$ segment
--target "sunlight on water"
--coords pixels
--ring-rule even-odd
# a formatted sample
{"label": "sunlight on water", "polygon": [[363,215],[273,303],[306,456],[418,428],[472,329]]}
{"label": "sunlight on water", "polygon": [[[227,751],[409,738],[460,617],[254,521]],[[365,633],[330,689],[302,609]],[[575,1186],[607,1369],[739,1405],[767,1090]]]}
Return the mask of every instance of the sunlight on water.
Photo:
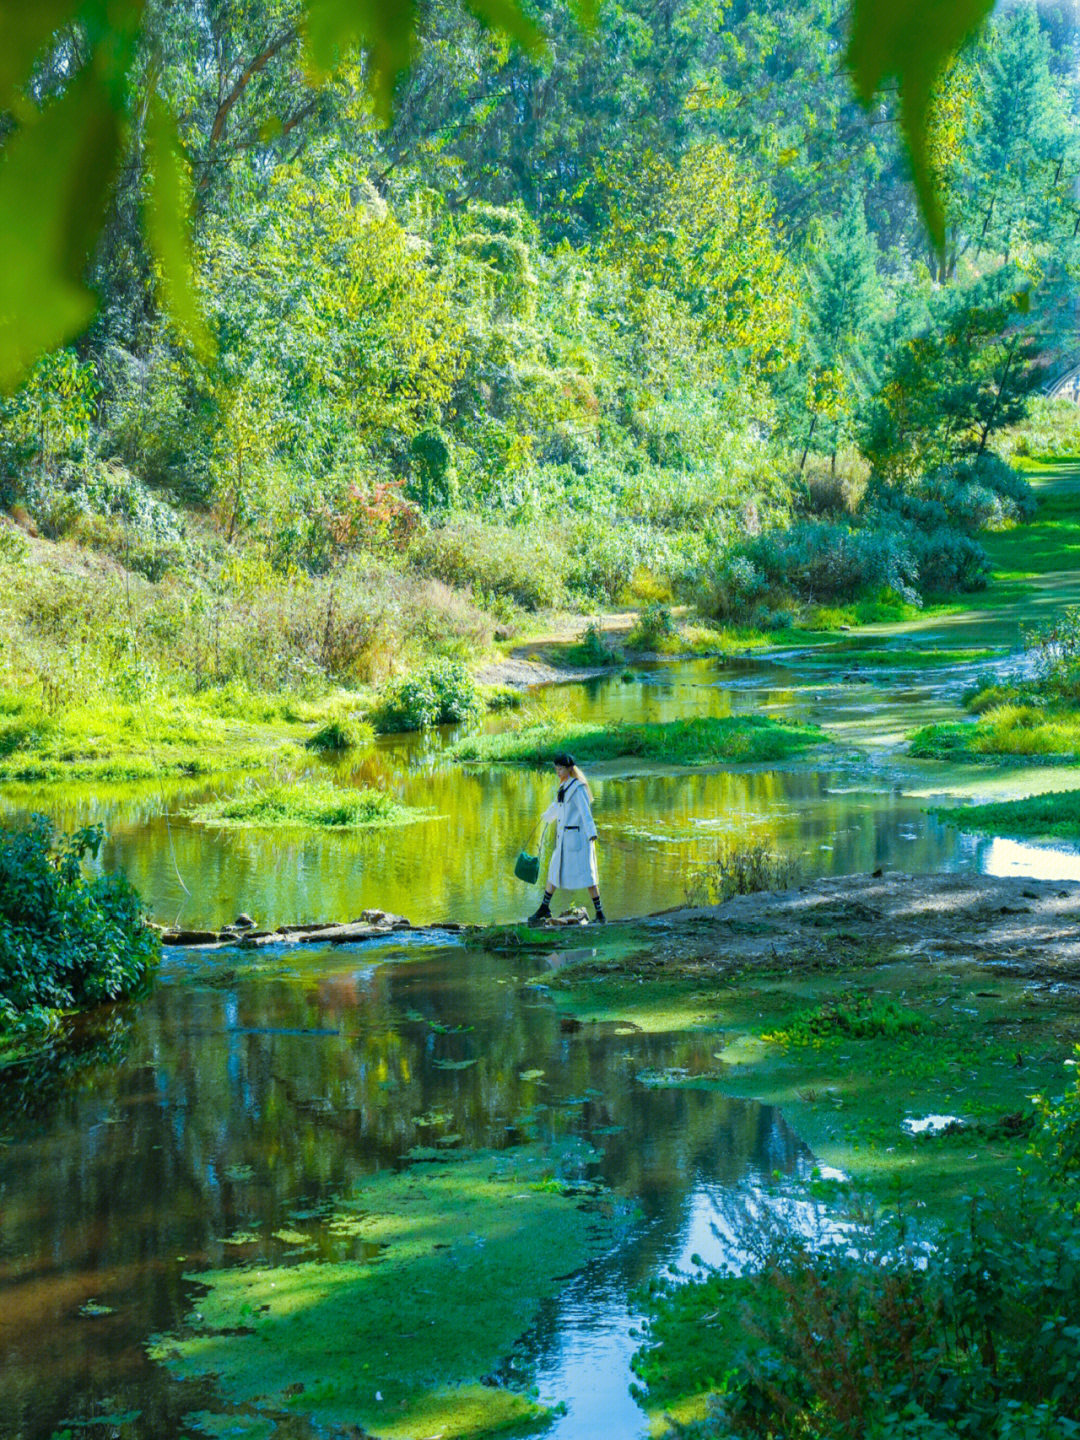
{"label": "sunlight on water", "polygon": [[994,876],[1023,876],[1041,880],[1080,881],[1080,850],[1051,847],[997,837],[988,842],[980,854],[980,868],[984,873]]}

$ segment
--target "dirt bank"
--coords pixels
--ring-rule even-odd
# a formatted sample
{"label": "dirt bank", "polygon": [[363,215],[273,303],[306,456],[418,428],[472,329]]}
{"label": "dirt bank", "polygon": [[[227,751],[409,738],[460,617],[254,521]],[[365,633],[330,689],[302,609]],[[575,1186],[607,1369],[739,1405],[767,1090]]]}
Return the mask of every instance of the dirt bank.
{"label": "dirt bank", "polygon": [[922,875],[887,872],[821,879],[789,891],[740,896],[716,907],[676,910],[639,921],[642,937],[650,940],[656,962],[681,966],[692,962],[726,971],[796,961],[802,966],[829,968],[850,965],[866,955],[937,962],[957,960],[982,963],[1020,975],[1049,974],[1061,979],[1080,979],[1080,883],[968,874]]}

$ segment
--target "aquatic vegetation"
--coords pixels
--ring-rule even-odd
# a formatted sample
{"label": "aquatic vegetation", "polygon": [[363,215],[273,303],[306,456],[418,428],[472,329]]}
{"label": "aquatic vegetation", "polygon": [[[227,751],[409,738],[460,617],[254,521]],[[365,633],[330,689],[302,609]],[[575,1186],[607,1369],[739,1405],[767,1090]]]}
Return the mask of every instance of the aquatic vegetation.
{"label": "aquatic vegetation", "polygon": [[933,724],[917,730],[910,738],[910,753],[919,758],[967,760],[990,760],[1012,757],[1075,758],[1080,756],[1080,709],[1043,708],[1035,705],[1006,703],[995,706],[975,721]]}
{"label": "aquatic vegetation", "polygon": [[335,1235],[382,1247],[376,1259],[231,1267],[190,1276],[209,1288],[198,1301],[198,1315],[182,1333],[154,1338],[149,1352],[179,1378],[214,1376],[229,1403],[305,1416],[318,1425],[359,1424],[370,1435],[396,1440],[431,1434],[472,1439],[544,1418],[540,1406],[524,1391],[483,1383],[534,1320],[544,1300],[557,1293],[565,1276],[611,1245],[623,1221],[611,1197],[585,1198],[542,1183],[552,1177],[549,1162],[538,1149],[466,1156],[365,1177],[324,1221]]}
{"label": "aquatic vegetation", "polygon": [[1080,841],[1080,790],[1051,792],[1025,797],[1017,800],[958,807],[938,808],[934,811],[942,819],[962,829],[1013,836]]}
{"label": "aquatic vegetation", "polygon": [[427,813],[401,804],[390,792],[372,788],[346,788],[327,783],[309,781],[248,788],[235,794],[186,811],[188,817],[198,824],[229,826],[335,829],[361,829],[405,824],[428,818]]}
{"label": "aquatic vegetation", "polygon": [[84,1007],[137,993],[146,983],[161,954],[157,934],[145,924],[140,897],[122,873],[85,875],[84,861],[96,859],[104,835],[100,827],[92,827],[58,838],[50,822],[40,815],[23,822],[0,827],[0,1033],[15,1030],[49,1032],[56,1011]]}
{"label": "aquatic vegetation", "polygon": [[491,762],[515,761],[546,765],[560,750],[570,750],[580,762],[631,757],[681,765],[762,762],[786,759],[824,741],[825,736],[817,726],[758,715],[720,716],[663,722],[604,726],[598,723],[534,724],[492,735],[471,736],[457,743],[449,752],[457,760]]}
{"label": "aquatic vegetation", "polygon": [[709,905],[722,903],[736,895],[754,893],[759,891],[784,889],[795,883],[799,869],[792,859],[776,854],[764,841],[733,841],[720,847],[714,860],[689,875],[683,889],[689,905]]}
{"label": "aquatic vegetation", "polygon": [[869,993],[832,997],[813,1009],[793,1016],[780,1030],[765,1032],[762,1039],[785,1046],[818,1045],[844,1038],[894,1037],[904,1033],[916,1033],[924,1028],[924,1019],[908,1008],[891,1001],[876,1004]]}

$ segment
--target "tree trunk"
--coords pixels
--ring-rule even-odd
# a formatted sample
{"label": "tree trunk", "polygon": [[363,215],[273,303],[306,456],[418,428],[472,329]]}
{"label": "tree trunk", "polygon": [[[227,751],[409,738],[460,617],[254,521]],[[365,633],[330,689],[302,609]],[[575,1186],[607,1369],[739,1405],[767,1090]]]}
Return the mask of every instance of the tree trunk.
{"label": "tree trunk", "polygon": [[815,432],[818,416],[816,412],[813,416],[811,425],[806,444],[801,459],[798,473],[801,476],[803,472],[811,443]]}

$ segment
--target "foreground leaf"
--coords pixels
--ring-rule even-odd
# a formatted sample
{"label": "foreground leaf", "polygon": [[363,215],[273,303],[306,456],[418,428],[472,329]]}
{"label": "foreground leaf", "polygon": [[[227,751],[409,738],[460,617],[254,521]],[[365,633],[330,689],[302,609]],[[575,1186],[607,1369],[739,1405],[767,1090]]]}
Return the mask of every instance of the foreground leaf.
{"label": "foreground leaf", "polygon": [[72,339],[89,322],[96,300],[82,279],[89,253],[100,230],[119,150],[119,125],[107,86],[92,72],[76,79],[66,94],[21,128],[0,153],[0,246],[5,262],[0,271],[0,390],[14,389],[36,357]]}
{"label": "foreground leaf", "polygon": [[934,84],[948,59],[990,13],[994,0],[855,0],[851,39],[848,55],[860,99],[869,106],[877,89],[888,78],[895,77],[899,85],[903,126],[911,160],[913,178],[930,234],[939,250],[944,246],[945,230],[944,211],[929,161],[927,139],[927,120]]}

